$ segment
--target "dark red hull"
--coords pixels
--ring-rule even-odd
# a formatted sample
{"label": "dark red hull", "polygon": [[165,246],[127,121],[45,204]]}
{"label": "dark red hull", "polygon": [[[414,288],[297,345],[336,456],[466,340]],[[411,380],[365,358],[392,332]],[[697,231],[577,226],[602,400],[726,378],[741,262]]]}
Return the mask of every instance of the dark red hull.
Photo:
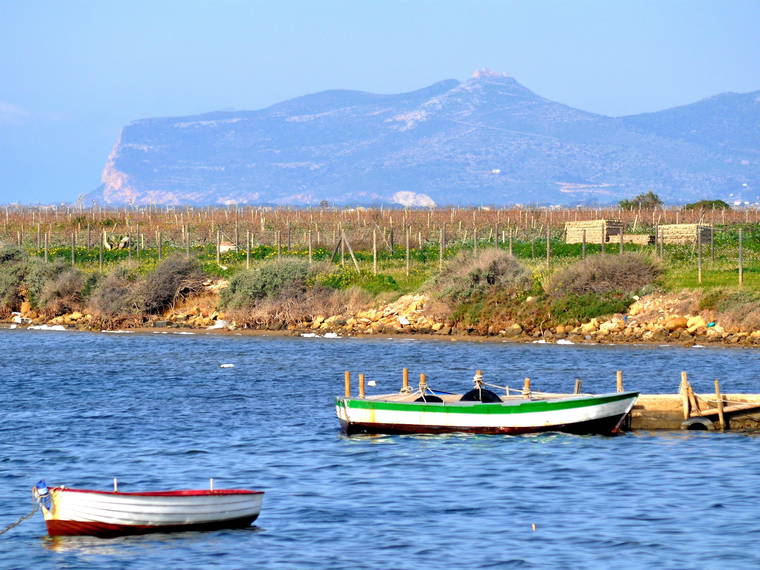
{"label": "dark red hull", "polygon": [[257,519],[258,515],[205,523],[155,526],[151,525],[120,525],[98,522],[67,521],[61,520],[50,520],[46,521],[49,536],[79,536],[84,535],[105,538],[133,535],[139,535],[153,533],[160,533],[244,528],[249,526]]}
{"label": "dark red hull", "polygon": [[541,427],[458,427],[427,425],[391,424],[346,422],[340,419],[341,429],[346,435],[365,434],[386,434],[390,435],[460,433],[518,435],[545,432],[559,432],[580,435],[613,435],[619,432],[620,425],[628,414],[623,414],[604,418],[570,424]]}

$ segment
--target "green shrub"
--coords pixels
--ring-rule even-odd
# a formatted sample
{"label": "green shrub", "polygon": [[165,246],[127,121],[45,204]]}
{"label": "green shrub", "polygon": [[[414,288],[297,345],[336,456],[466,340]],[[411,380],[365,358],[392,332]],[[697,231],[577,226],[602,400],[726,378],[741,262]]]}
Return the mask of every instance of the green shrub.
{"label": "green shrub", "polygon": [[374,275],[371,271],[365,270],[358,271],[348,266],[342,266],[328,272],[316,274],[315,282],[319,285],[333,289],[347,289],[354,286],[358,287],[374,295],[389,291],[398,291],[400,287],[396,280],[392,276],[385,274],[380,274]]}
{"label": "green shrub", "polygon": [[692,203],[684,205],[683,208],[685,210],[704,209],[702,210],[719,209],[731,209],[729,204],[724,201],[719,199],[713,200],[702,200]]}
{"label": "green shrub", "polygon": [[625,312],[633,301],[632,297],[625,295],[587,293],[580,295],[570,295],[550,300],[550,311],[553,318],[558,324],[573,324],[587,321],[592,318],[599,316]]}
{"label": "green shrub", "polygon": [[170,308],[178,298],[185,297],[190,294],[201,290],[204,277],[196,260],[186,258],[181,255],[174,255],[159,263],[153,272],[148,274],[139,290],[140,302],[141,309],[148,314],[158,314]]}
{"label": "green shrub", "polygon": [[557,272],[550,278],[546,288],[548,293],[554,297],[562,297],[572,295],[623,293],[634,293],[655,281],[662,271],[651,259],[639,254],[610,255],[604,254],[590,256],[580,261],[576,262]]}
{"label": "green shrub", "polygon": [[320,269],[319,263],[311,267],[306,260],[294,259],[265,262],[252,270],[240,272],[233,276],[230,280],[229,286],[221,291],[220,301],[222,306],[231,309],[240,309],[254,306],[258,302],[265,298],[286,297],[298,297],[307,291],[310,279]]}
{"label": "green shrub", "polygon": [[531,281],[529,273],[519,261],[502,250],[492,248],[483,250],[475,258],[471,253],[461,252],[448,262],[441,273],[426,286],[432,294],[444,300],[455,303],[460,303],[480,298],[495,290],[517,293],[530,287]]}
{"label": "green shrub", "polygon": [[661,207],[663,203],[660,197],[650,190],[649,192],[640,194],[629,200],[623,200],[618,203],[623,210],[646,209]]}

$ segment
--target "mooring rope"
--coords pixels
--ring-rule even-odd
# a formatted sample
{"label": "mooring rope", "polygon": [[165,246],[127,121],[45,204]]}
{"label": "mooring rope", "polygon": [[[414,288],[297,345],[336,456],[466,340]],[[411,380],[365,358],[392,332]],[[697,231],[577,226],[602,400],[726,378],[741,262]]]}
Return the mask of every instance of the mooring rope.
{"label": "mooring rope", "polygon": [[0,531],[0,535],[5,533],[19,525],[26,520],[32,517],[39,509],[40,505],[36,500],[33,500],[34,506],[33,510],[28,514],[23,516],[13,523],[9,525]]}

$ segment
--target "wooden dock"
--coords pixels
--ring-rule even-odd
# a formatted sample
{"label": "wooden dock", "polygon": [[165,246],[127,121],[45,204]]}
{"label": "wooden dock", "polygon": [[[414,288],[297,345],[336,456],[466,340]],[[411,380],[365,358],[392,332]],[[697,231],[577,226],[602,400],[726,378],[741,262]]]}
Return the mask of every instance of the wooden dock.
{"label": "wooden dock", "polygon": [[[715,391],[711,393],[694,393],[686,372],[681,372],[681,381],[676,394],[641,394],[621,427],[625,431],[653,430],[714,431],[760,431],[760,394],[734,393],[722,393],[718,380],[714,381]],[[549,393],[532,391],[530,378],[525,378],[521,392],[526,398],[533,394],[543,397],[566,397],[582,394],[582,380],[576,379],[573,393]],[[402,373],[402,382],[400,394],[408,394],[410,390],[408,368],[403,368]],[[623,392],[623,372],[619,369],[616,373],[616,392]],[[345,379],[346,398],[350,393],[350,374],[346,371]],[[364,375],[361,373],[359,383],[360,397],[364,396]],[[421,381],[426,383],[426,376],[421,374]],[[482,373],[478,369],[477,376]]]}

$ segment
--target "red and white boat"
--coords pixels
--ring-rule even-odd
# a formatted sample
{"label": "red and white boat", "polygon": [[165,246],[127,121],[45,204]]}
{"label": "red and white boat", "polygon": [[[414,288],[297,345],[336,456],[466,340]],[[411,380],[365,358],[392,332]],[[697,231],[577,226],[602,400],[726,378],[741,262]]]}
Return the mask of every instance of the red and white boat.
{"label": "red and white boat", "polygon": [[41,480],[33,489],[33,494],[39,501],[50,536],[83,535],[106,537],[149,533],[248,527],[260,514],[264,491],[233,489],[186,490],[142,492],[99,491],[46,486]]}

